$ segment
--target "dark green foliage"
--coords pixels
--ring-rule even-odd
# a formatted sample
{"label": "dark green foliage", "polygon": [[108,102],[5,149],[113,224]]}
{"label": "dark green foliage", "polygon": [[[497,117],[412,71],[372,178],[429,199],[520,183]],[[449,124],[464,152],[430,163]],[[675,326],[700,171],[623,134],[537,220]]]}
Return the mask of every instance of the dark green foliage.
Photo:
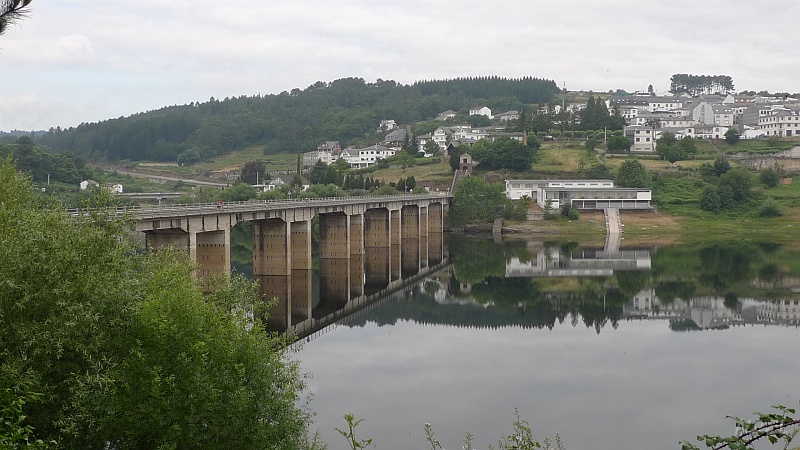
{"label": "dark green foliage", "polygon": [[[473,98],[489,98],[510,96],[516,98],[521,102],[527,104],[549,102],[560,90],[554,81],[529,77],[525,77],[521,79],[509,79],[494,76],[490,77],[480,77],[458,78],[450,80],[434,80],[417,82],[412,86],[426,96],[438,95],[443,96],[448,96],[456,94],[473,96]],[[475,105],[464,105],[470,107]]]}
{"label": "dark green foliage", "polygon": [[766,218],[770,218],[779,217],[783,215],[779,205],[772,199],[768,199],[761,205],[758,211],[758,217]]}
{"label": "dark green foliage", "polygon": [[10,440],[26,439],[30,443],[56,441],[58,448],[117,449],[150,448],[300,448],[306,437],[307,415],[295,405],[303,385],[296,366],[287,360],[283,341],[266,333],[259,321],[251,321],[249,311],[259,318],[265,311],[252,284],[239,279],[220,283],[215,293],[204,297],[192,275],[194,266],[180,262],[181,255],[168,252],[141,256],[126,238],[126,224],[105,214],[110,195],[101,189],[87,206],[98,209],[79,219],[33,199],[30,180],[18,173],[8,161],[0,161],[0,298],[0,413],[0,446],[8,449]]}
{"label": "dark green foliage", "polygon": [[471,223],[488,223],[495,219],[506,203],[507,199],[504,192],[504,186],[499,184],[486,184],[481,178],[472,176],[460,181],[455,188],[454,198],[448,217],[453,225],[463,225]]}
{"label": "dark green foliage", "polygon": [[632,158],[627,158],[620,167],[617,175],[616,182],[619,187],[638,188],[647,188],[651,186],[652,180],[650,175],[638,159]]}
{"label": "dark green foliage", "polygon": [[700,201],[700,206],[702,210],[715,213],[719,212],[721,208],[721,201],[716,188],[712,186],[706,186],[703,191]]}
{"label": "dark green foliage", "polygon": [[629,152],[632,144],[631,140],[623,136],[613,136],[608,138],[607,145],[607,150],[613,152]]}
{"label": "dark green foliage", "polygon": [[734,145],[739,142],[740,138],[740,135],[736,128],[732,127],[728,129],[724,135],[724,137],[727,143],[731,145]]}
{"label": "dark green foliage", "polygon": [[618,109],[614,109],[614,116],[610,115],[604,100],[599,97],[595,100],[594,96],[590,96],[584,109],[579,112],[580,118],[580,130],[587,130],[622,129],[624,126],[624,118],[621,124],[616,118],[620,116]]}
{"label": "dark green foliage", "polygon": [[494,142],[483,139],[473,145],[471,151],[474,159],[480,162],[482,168],[493,169],[507,169],[515,171],[525,171],[530,169],[535,157],[535,150],[530,146],[509,138],[501,138]]}
{"label": "dark green foliage", "polygon": [[703,94],[714,94],[719,93],[726,94],[734,90],[734,85],[731,77],[724,75],[703,75],[681,74],[674,74],[670,79],[671,82],[669,92],[677,94],[685,92],[694,97]]}
{"label": "dark green foliage", "polygon": [[613,175],[611,171],[607,165],[603,164],[596,164],[586,169],[586,177],[590,179],[612,179]]}
{"label": "dark green foliage", "polygon": [[658,140],[656,149],[663,159],[673,163],[677,161],[692,158],[696,155],[697,149],[693,138],[688,136],[678,140],[673,133],[665,131]]}
{"label": "dark green foliage", "polygon": [[571,220],[579,220],[580,216],[578,210],[572,207],[570,203],[565,203],[561,209],[561,217]]}
{"label": "dark green foliage", "polygon": [[241,182],[252,185],[265,182],[266,177],[266,164],[261,160],[253,160],[245,163],[241,171]]}
{"label": "dark green foliage", "polygon": [[778,186],[780,182],[780,175],[779,171],[775,168],[771,167],[761,172],[759,176],[760,181],[768,188],[773,188]]}
{"label": "dark green foliage", "polygon": [[547,102],[559,91],[554,82],[531,78],[515,79],[488,77],[439,81],[425,81],[409,86],[383,79],[370,84],[359,78],[344,78],[327,83],[317,82],[304,90],[296,89],[276,95],[217,99],[180,106],[175,106],[122,118],[87,124],[65,130],[55,129],[39,138],[40,142],[59,152],[71,151],[80,155],[118,160],[178,160],[186,164],[248,146],[265,146],[265,154],[309,151],[322,140],[335,139],[345,144],[359,142],[372,133],[380,120],[390,117],[401,123],[412,123],[430,119],[447,109],[464,110],[487,98],[497,98],[499,106]]}
{"label": "dark green foliage", "polygon": [[713,164],[704,163],[700,169],[701,173],[706,177],[717,177],[721,176],[726,173],[731,167],[729,162],[722,157],[718,157]]}
{"label": "dark green foliage", "polygon": [[719,180],[719,187],[727,186],[731,189],[734,201],[740,202],[746,200],[751,196],[752,175],[747,169],[741,168],[736,168],[730,170],[721,176]]}

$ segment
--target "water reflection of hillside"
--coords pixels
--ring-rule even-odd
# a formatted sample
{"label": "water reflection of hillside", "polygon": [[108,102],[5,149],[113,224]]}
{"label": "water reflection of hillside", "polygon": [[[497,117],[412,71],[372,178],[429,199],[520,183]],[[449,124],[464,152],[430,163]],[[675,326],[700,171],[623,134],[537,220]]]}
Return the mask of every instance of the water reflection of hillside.
{"label": "water reflection of hillside", "polygon": [[372,321],[382,324],[392,324],[399,320],[470,327],[512,327],[551,328],[562,324],[583,325],[599,333],[607,325],[614,327],[624,320],[665,320],[674,331],[728,328],[748,324],[781,325],[797,326],[800,319],[800,255],[773,245],[738,243],[610,251],[604,249],[582,248],[576,244],[553,244],[529,242],[496,243],[492,241],[454,237],[449,245],[452,268],[427,278],[418,285],[407,289],[392,301],[351,323],[356,324]]}

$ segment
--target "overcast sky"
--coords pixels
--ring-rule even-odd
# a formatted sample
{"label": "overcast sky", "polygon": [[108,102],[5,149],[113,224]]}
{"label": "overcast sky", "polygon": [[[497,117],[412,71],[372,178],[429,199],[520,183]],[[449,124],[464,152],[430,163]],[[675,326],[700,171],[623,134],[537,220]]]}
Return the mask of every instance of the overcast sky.
{"label": "overcast sky", "polygon": [[626,0],[497,1],[475,0],[400,0],[392,2],[372,0],[241,0],[234,2],[203,0],[33,0],[31,15],[0,36],[0,130],[68,127],[177,104],[233,96],[278,93],[344,77],[360,77],[369,82],[381,78],[408,84],[418,80],[493,75],[511,78],[529,76],[551,79],[570,90],[646,90],[651,83],[658,93],[666,93],[672,73],[732,75],[736,89],[800,92],[800,26],[800,0],[719,0],[654,2]]}

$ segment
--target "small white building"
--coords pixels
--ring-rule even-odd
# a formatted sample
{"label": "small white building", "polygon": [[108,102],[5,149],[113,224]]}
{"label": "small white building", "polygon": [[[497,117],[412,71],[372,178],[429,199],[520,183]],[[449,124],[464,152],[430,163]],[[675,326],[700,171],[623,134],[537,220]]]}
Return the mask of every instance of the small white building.
{"label": "small white building", "polygon": [[99,187],[100,183],[94,180],[89,179],[91,180],[85,180],[80,182],[79,185],[81,190],[85,190],[91,187]]}
{"label": "small white building", "polygon": [[480,115],[488,117],[489,119],[493,119],[492,113],[491,109],[485,106],[480,106],[478,107],[474,107],[470,109],[469,115]]}
{"label": "small white building", "polygon": [[630,153],[655,153],[656,149],[656,142],[661,131],[662,130],[649,126],[626,126],[624,129],[624,134],[631,142]]}

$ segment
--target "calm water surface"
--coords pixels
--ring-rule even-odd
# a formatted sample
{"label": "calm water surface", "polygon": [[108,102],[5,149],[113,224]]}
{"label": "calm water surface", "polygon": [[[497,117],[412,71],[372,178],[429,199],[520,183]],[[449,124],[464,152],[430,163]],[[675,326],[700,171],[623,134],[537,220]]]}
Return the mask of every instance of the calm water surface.
{"label": "calm water surface", "polygon": [[560,434],[567,449],[678,449],[680,440],[694,441],[697,434],[732,434],[733,426],[727,415],[748,417],[777,403],[795,406],[800,398],[800,329],[796,327],[800,257],[777,247],[738,244],[675,248],[608,254],[599,249],[524,243],[499,245],[486,241],[450,242],[452,265],[388,299],[364,314],[350,318],[305,343],[295,355],[308,375],[316,428],[330,450],[350,448],[335,428],[347,428],[342,416],[350,412],[363,421],[356,430],[358,438],[372,438],[378,449],[430,448],[424,437],[423,424],[430,422],[445,449],[461,448],[466,432],[474,434],[474,448],[483,449],[511,431],[515,410],[531,424],[536,438]]}

